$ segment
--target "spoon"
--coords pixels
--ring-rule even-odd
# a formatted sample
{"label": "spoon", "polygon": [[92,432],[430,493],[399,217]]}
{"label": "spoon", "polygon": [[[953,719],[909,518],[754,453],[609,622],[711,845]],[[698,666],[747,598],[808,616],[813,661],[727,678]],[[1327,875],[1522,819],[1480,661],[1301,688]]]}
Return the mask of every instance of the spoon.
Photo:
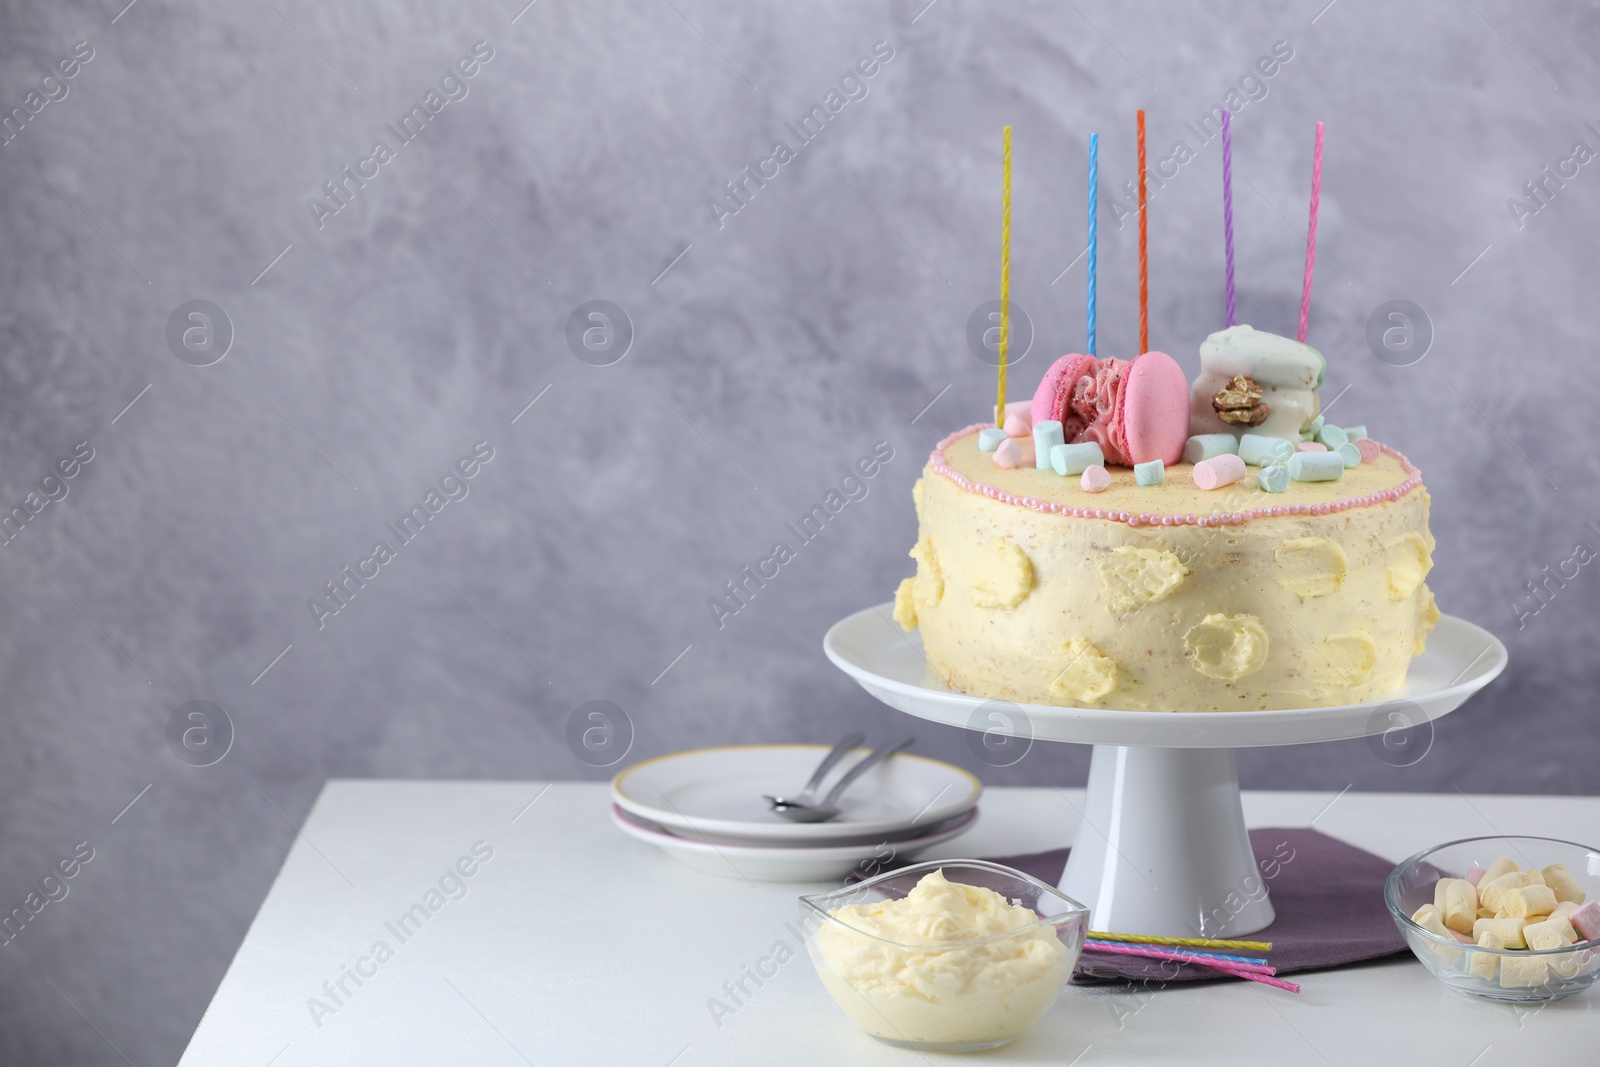
{"label": "spoon", "polygon": [[789,806],[806,807],[815,803],[815,794],[826,776],[846,755],[863,742],[865,736],[860,733],[850,733],[838,741],[823,758],[798,795],[793,799],[763,794],[777,812]]}
{"label": "spoon", "polygon": [[847,771],[819,803],[803,803],[798,800],[791,801],[773,797],[767,797],[777,812],[792,821],[801,822],[819,822],[831,820],[841,814],[836,802],[846,789],[868,770],[891,757],[914,742],[914,738],[908,736],[893,744],[879,748],[865,757]]}

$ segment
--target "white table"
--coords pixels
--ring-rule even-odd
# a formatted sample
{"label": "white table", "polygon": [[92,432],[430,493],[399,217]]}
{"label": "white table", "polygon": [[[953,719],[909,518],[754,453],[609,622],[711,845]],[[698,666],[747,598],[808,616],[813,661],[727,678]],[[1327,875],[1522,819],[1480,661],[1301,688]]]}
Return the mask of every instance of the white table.
{"label": "white table", "polygon": [[[479,1067],[560,1064],[694,1067],[703,1064],[921,1064],[946,1061],[884,1046],[855,1031],[824,993],[802,949],[718,1025],[706,1003],[781,940],[800,949],[789,929],[797,894],[818,887],[754,884],[693,873],[609,825],[606,787],[596,784],[333,781],[325,787],[186,1052],[184,1067],[457,1064]],[[1519,1061],[1547,1065],[1600,1063],[1600,989],[1532,1012],[1452,994],[1409,958],[1300,976],[1299,996],[1245,982],[1206,982],[1146,994],[1114,986],[1070,988],[1047,1018],[1015,1044],[970,1062],[986,1064],[1405,1064],[1486,1067]],[[1600,842],[1600,798],[1246,792],[1243,805],[1249,825],[1309,825],[1394,860],[1446,839],[1497,833],[1528,833]],[[978,828],[927,858],[1000,855],[1062,846],[1076,829],[1082,790],[990,789]],[[464,896],[424,898],[462,858]],[[438,910],[397,927],[407,910],[431,902]],[[474,863],[473,844],[482,841],[493,857]],[[379,941],[392,952],[386,960],[370,955]],[[311,997],[330,1008],[313,1016]]]}

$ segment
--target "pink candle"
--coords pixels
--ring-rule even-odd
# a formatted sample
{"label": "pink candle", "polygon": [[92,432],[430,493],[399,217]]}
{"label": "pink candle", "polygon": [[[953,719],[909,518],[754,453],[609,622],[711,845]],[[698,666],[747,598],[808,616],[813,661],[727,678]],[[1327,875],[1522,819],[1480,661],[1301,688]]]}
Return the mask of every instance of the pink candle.
{"label": "pink candle", "polygon": [[1316,125],[1312,188],[1308,229],[1306,257],[1299,317],[1298,340],[1303,344],[1306,340],[1314,267],[1323,152],[1324,124],[1319,121]]}

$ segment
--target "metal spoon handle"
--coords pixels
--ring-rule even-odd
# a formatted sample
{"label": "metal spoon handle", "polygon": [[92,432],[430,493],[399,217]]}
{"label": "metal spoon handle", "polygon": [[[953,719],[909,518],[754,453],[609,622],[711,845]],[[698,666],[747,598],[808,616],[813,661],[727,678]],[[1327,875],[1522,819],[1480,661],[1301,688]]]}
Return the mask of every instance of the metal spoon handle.
{"label": "metal spoon handle", "polygon": [[865,757],[844,774],[820,803],[820,808],[832,808],[845,790],[865,772],[913,743],[914,737],[908,736],[893,744],[880,748]]}
{"label": "metal spoon handle", "polygon": [[802,789],[798,799],[809,800],[827,775],[845,756],[863,742],[865,736],[860,733],[851,733],[840,739],[824,757]]}

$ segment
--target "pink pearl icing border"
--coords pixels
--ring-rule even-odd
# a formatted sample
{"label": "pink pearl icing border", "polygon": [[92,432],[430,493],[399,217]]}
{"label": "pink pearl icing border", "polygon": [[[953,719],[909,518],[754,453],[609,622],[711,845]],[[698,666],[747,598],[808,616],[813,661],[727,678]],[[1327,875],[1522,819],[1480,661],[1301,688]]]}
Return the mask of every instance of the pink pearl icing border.
{"label": "pink pearl icing border", "polygon": [[1075,507],[1031,497],[1023,497],[965,477],[946,462],[944,452],[955,442],[992,424],[986,422],[972,425],[955,432],[938,443],[930,456],[930,467],[965,490],[1005,503],[1029,508],[1042,513],[1055,513],[1077,518],[1117,521],[1133,526],[1172,526],[1191,525],[1201,527],[1242,524],[1257,519],[1306,514],[1322,515],[1395,501],[1422,485],[1421,472],[1400,452],[1380,443],[1382,452],[1395,458],[1408,473],[1408,478],[1397,486],[1364,496],[1317,504],[1288,504],[1254,508],[1230,513],[1167,515],[1099,508]]}

